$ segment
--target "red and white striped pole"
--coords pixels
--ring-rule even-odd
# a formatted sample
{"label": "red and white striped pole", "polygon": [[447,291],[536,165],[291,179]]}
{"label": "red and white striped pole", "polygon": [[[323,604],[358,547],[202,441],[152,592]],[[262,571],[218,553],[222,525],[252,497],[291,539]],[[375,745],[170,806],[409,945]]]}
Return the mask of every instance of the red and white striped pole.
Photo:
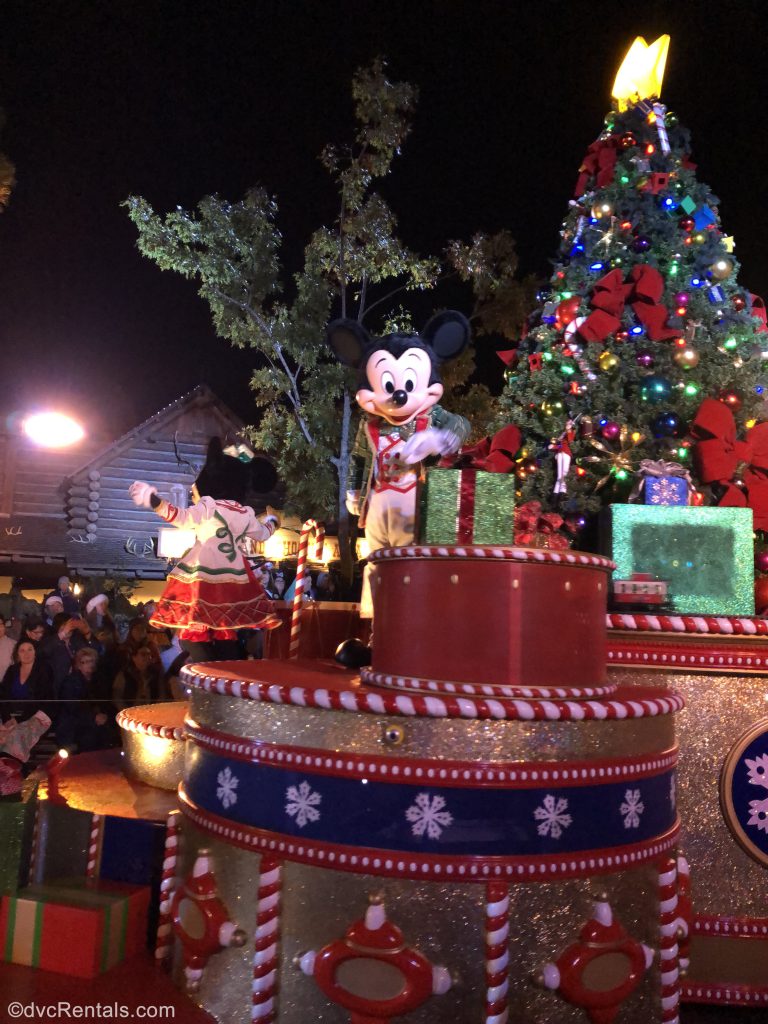
{"label": "red and white striped pole", "polygon": [[92,879],[98,877],[98,865],[104,825],[104,818],[101,814],[94,813],[91,819],[91,823],[86,870],[86,877]]}
{"label": "red and white striped pole", "polygon": [[175,809],[168,814],[166,825],[163,860],[159,900],[159,912],[155,948],[155,961],[157,966],[166,967],[170,964],[173,949],[172,918],[171,912],[174,890],[177,879],[177,864],[179,848],[181,812]]}
{"label": "red and white striped pole", "polygon": [[27,879],[28,885],[34,885],[37,881],[37,870],[40,851],[41,835],[41,821],[43,812],[42,801],[36,799],[35,813]]}
{"label": "red and white striped pole", "polygon": [[257,909],[257,921],[254,942],[252,997],[252,1020],[264,1024],[273,1024],[277,1019],[276,997],[277,993],[278,957],[277,953],[279,933],[280,898],[282,886],[281,863],[276,858],[264,856],[261,862]]}
{"label": "red and white striped pole", "polygon": [[309,519],[303,525],[301,530],[293,602],[289,651],[289,659],[294,659],[298,657],[299,643],[301,628],[302,599],[306,581],[306,565],[308,554],[310,534],[314,531],[315,535],[316,557],[321,560],[325,534],[324,524],[318,522],[314,519]]}
{"label": "red and white striped pole", "polygon": [[677,861],[673,855],[664,859],[659,866],[659,905],[660,955],[662,1024],[679,1024],[680,982],[678,964],[678,896]]}
{"label": "red and white striped pole", "polygon": [[509,1012],[508,992],[509,984],[508,972],[509,958],[509,885],[499,882],[491,882],[486,886],[485,957],[486,995],[485,1014],[483,1020],[484,1024],[507,1024]]}

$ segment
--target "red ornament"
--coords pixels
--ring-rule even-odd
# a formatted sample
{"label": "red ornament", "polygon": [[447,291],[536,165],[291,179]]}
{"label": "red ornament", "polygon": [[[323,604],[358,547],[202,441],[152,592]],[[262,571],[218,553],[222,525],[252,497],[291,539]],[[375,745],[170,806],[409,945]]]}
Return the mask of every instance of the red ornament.
{"label": "red ornament", "polygon": [[679,228],[686,233],[691,233],[695,226],[695,220],[691,217],[687,216],[682,218],[678,221]]}
{"label": "red ornament", "polygon": [[755,558],[755,566],[758,571],[762,573],[768,573],[768,549],[765,549],[756,553]]}
{"label": "red ornament", "polygon": [[[402,932],[386,919],[385,909],[381,904],[372,901],[363,920],[358,920],[349,927],[344,937],[334,941],[317,952],[304,953],[300,961],[300,967],[304,974],[312,976],[323,993],[332,1003],[351,1012],[350,1024],[387,1024],[394,1017],[400,1018],[419,1007],[434,994],[441,995],[448,991],[452,983],[447,968],[434,966],[420,953],[406,945]],[[370,986],[365,983],[371,975],[371,960],[383,965],[388,975],[400,976],[397,980],[397,994],[387,996],[361,995]]]}
{"label": "red ornament", "polygon": [[740,311],[744,309],[746,305],[746,301],[743,296],[739,295],[735,295],[732,299],[732,304],[735,310]]}
{"label": "red ornament", "polygon": [[570,298],[562,300],[558,305],[556,309],[556,318],[555,325],[557,329],[561,329],[571,322],[577,316],[581,301],[580,296],[571,296]]}
{"label": "red ornament", "polygon": [[228,911],[218,895],[216,880],[212,871],[208,850],[201,849],[195,862],[192,872],[177,889],[173,897],[171,911],[173,931],[182,944],[188,991],[196,991],[199,987],[204,969],[210,957],[224,948],[232,946],[243,946],[247,940],[247,934],[230,920]]}
{"label": "red ornament", "polygon": [[622,1005],[638,986],[654,958],[653,950],[630,937],[622,926],[615,920],[610,906],[607,901],[602,900],[594,905],[592,918],[584,924],[577,941],[566,949],[554,963],[548,963],[542,969],[537,981],[541,986],[558,992],[565,1001],[584,1009],[591,1024],[613,1024]]}
{"label": "red ornament", "polygon": [[630,132],[627,132],[620,137],[620,147],[623,149],[631,148],[637,145],[637,140],[634,134]]}
{"label": "red ornament", "polygon": [[768,577],[758,577],[755,581],[754,591],[755,593],[755,609],[757,615],[764,615],[768,609]]}

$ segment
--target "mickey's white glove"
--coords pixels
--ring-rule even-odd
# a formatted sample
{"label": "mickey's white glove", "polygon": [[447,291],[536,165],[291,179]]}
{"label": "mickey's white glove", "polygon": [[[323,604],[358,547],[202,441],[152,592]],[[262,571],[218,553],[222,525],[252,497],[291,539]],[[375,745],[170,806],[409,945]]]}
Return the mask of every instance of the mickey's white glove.
{"label": "mickey's white glove", "polygon": [[400,461],[410,465],[421,461],[431,455],[446,455],[457,451],[460,446],[460,439],[452,431],[445,429],[428,428],[422,431],[415,432],[398,453]]}
{"label": "mickey's white glove", "polygon": [[347,490],[346,493],[345,500],[346,508],[350,515],[356,516],[360,516],[360,502],[361,494],[360,490]]}
{"label": "mickey's white glove", "polygon": [[135,481],[129,488],[129,494],[134,503],[139,507],[152,508],[150,499],[152,495],[157,493],[157,489],[142,481]]}

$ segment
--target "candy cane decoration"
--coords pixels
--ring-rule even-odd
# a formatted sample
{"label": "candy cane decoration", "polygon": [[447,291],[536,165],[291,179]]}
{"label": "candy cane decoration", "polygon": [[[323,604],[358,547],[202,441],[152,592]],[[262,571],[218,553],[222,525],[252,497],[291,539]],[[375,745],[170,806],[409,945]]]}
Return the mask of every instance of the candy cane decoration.
{"label": "candy cane decoration", "polygon": [[281,866],[279,859],[264,856],[261,862],[257,909],[257,922],[254,941],[252,1000],[252,1020],[267,1024],[271,1024],[278,1019],[275,998],[277,991],[277,970],[278,966],[277,947],[279,931],[280,896],[282,887]]}
{"label": "candy cane decoration", "polygon": [[684,972],[688,970],[690,963],[690,951],[691,935],[693,924],[693,913],[690,894],[690,869],[686,857],[679,853],[677,861],[678,899],[678,916],[677,920],[679,941],[679,969]]}
{"label": "candy cane decoration", "polygon": [[98,864],[104,825],[104,816],[94,813],[91,819],[91,824],[86,871],[86,878],[96,878],[98,874]]}
{"label": "candy cane decoration", "polygon": [[506,1024],[509,1012],[508,993],[509,983],[508,974],[509,952],[509,886],[503,883],[493,882],[486,886],[485,957],[486,991],[486,1002],[484,1024]]}
{"label": "candy cane decoration", "polygon": [[156,933],[155,956],[156,966],[169,967],[173,948],[172,919],[171,911],[173,894],[177,879],[176,874],[179,847],[181,811],[173,810],[167,816],[160,892],[158,924]]}
{"label": "candy cane decoration", "polygon": [[41,828],[42,802],[38,799],[36,802],[30,854],[28,872],[28,884],[32,885],[38,882],[36,878],[40,848]]}
{"label": "candy cane decoration", "polygon": [[668,857],[662,861],[658,876],[659,894],[660,953],[662,1024],[678,1024],[679,1020],[678,1012],[680,995],[680,986],[678,964],[678,950],[677,937],[679,924],[678,917],[678,895],[677,862],[675,857]]}
{"label": "candy cane decoration", "polygon": [[301,629],[301,620],[302,598],[305,587],[306,571],[310,533],[315,531],[315,549],[316,557],[321,560],[325,534],[324,524],[318,522],[314,519],[309,519],[303,525],[301,529],[292,613],[289,652],[289,659],[298,658],[299,641]]}

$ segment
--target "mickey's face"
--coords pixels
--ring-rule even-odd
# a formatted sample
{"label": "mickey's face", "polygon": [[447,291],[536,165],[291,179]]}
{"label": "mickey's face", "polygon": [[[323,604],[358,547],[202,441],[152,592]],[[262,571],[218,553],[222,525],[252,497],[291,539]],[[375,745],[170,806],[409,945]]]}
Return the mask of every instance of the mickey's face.
{"label": "mickey's face", "polygon": [[366,364],[367,388],[361,388],[356,394],[356,399],[360,407],[368,413],[382,417],[393,425],[399,425],[407,423],[436,404],[443,395],[443,385],[438,382],[429,383],[432,375],[432,362],[427,351],[419,348],[410,348],[398,357],[383,349],[377,349],[369,357]]}

